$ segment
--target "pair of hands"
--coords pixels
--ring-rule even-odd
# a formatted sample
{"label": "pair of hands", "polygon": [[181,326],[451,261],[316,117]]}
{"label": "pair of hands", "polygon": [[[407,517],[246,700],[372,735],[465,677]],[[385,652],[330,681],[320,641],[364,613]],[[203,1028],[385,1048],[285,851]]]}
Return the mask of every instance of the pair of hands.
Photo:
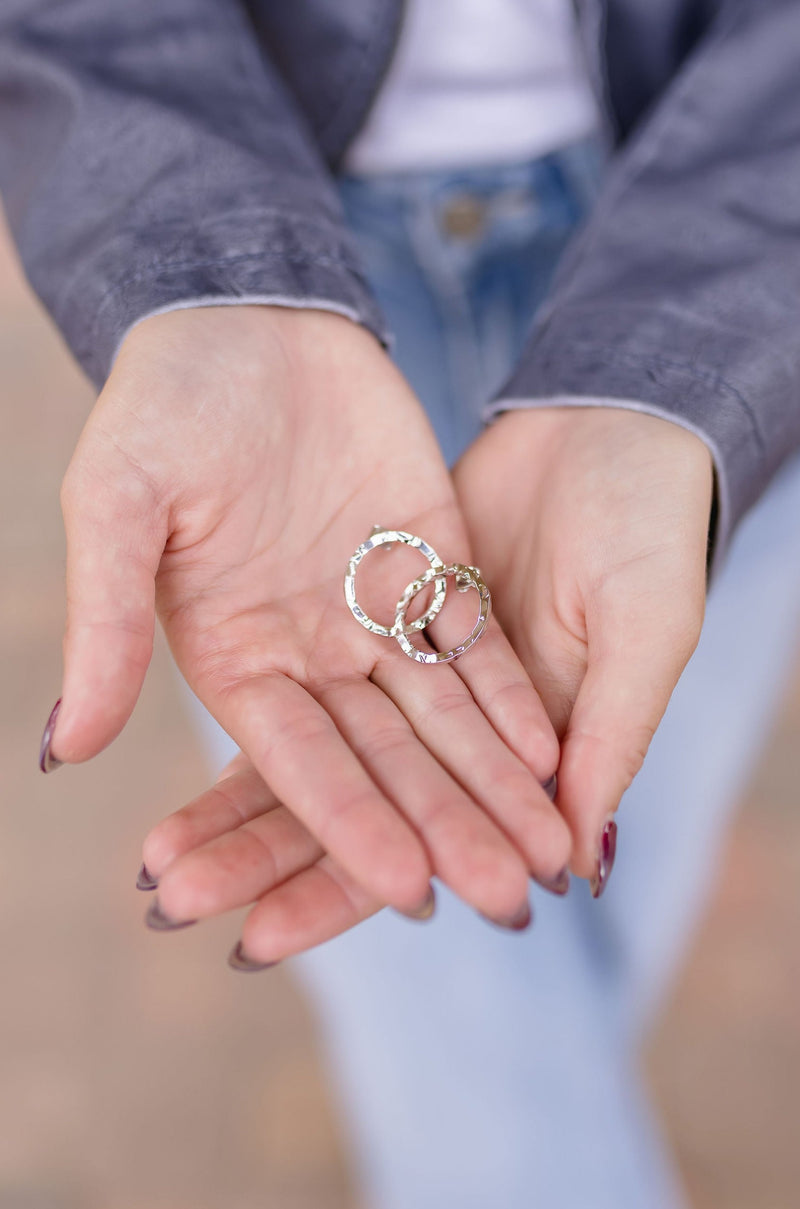
{"label": "pair of hands", "polygon": [[[94,756],[118,735],[134,707],[151,655],[156,610],[186,681],[242,749],[214,787],[157,826],[144,842],[146,868],[158,881],[161,919],[179,924],[249,904],[240,952],[253,962],[276,961],[339,933],[386,905],[422,919],[430,913],[433,874],[489,919],[509,927],[525,926],[529,877],[563,890],[565,868],[597,882],[602,830],[637,770],[701,628],[712,475],[710,455],[697,437],[659,418],[613,409],[549,409],[507,413],[480,437],[449,475],[419,401],[371,335],[346,319],[322,312],[243,306],[183,310],[148,319],[130,332],[72,458],[61,492],[67,538],[67,614],[62,702],[49,748],[53,760],[76,763]],[[495,612],[484,638],[457,664],[424,667],[356,624],[342,599],[346,560],[377,522],[423,535],[445,559],[479,565],[493,592]],[[408,579],[393,554],[384,556],[391,601]],[[559,768],[555,805],[542,787]]]}

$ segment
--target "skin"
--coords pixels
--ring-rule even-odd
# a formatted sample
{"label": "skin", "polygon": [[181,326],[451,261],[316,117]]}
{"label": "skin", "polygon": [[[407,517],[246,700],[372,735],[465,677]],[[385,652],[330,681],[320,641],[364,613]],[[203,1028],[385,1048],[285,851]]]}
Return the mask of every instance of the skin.
{"label": "skin", "polygon": [[[455,468],[454,480],[478,564],[492,587],[497,615],[544,701],[562,744],[557,803],[572,832],[572,872],[589,878],[596,867],[600,831],[639,768],[674,687],[698,640],[704,612],[707,539],[713,482],[711,457],[700,439],[668,421],[622,409],[573,408],[508,413],[480,437]],[[346,930],[383,906],[348,879],[334,860],[311,839],[259,779],[245,756],[238,756],[213,788],[152,830],[143,847],[148,868],[160,878],[159,897],[165,907],[188,905],[197,918],[253,902],[242,933],[244,951],[256,961],[276,961]]]}
{"label": "skin", "polygon": [[[215,913],[234,904],[232,884],[249,868],[248,902],[300,863],[317,888],[325,870],[359,914],[385,904],[413,914],[426,903],[433,874],[490,919],[510,923],[526,910],[529,877],[554,878],[571,857],[570,828],[541,788],[558,764],[558,743],[545,709],[496,619],[464,662],[428,668],[408,659],[393,640],[374,636],[356,623],[344,604],[342,582],[347,560],[376,522],[421,534],[450,561],[476,561],[455,491],[420,403],[373,337],[354,323],[331,314],[266,307],[222,307],[183,310],[147,319],[129,333],[73,455],[61,492],[68,547],[63,700],[50,750],[63,763],[90,759],[120,733],[135,704],[151,655],[156,612],[184,678],[245,753],[247,777],[226,800],[217,791],[213,834],[229,831],[243,809],[255,846],[241,851],[241,837],[225,837],[211,856],[210,883],[176,869],[164,883],[160,905],[175,921]],[[412,575],[399,554],[374,553],[374,597],[393,602]],[[181,848],[157,835],[144,845],[155,872],[162,876]],[[273,853],[275,818],[283,820],[280,835],[293,853]],[[190,827],[180,843],[207,843],[210,833]],[[325,904],[312,896],[308,927]],[[271,827],[268,845],[259,835],[256,819]],[[255,952],[268,945],[253,922]]]}
{"label": "skin", "polygon": [[713,487],[713,463],[707,447],[697,436],[669,421],[628,410],[608,408],[566,408],[507,413],[468,450],[455,472],[457,491],[480,564],[496,592],[499,619],[543,699],[561,744],[557,802],[573,834],[572,871],[585,878],[592,875],[601,829],[637,773],[674,688],[699,639],[705,608],[707,544]]}

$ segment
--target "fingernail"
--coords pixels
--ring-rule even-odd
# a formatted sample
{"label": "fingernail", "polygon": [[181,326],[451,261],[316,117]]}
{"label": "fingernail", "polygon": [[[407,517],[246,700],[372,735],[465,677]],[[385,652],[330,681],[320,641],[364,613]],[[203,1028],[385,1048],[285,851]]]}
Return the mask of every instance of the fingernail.
{"label": "fingernail", "polygon": [[604,890],[613,868],[616,853],[617,835],[618,828],[615,819],[611,818],[606,821],[601,833],[596,870],[590,882],[592,896],[596,899],[600,897]]}
{"label": "fingernail", "polygon": [[58,698],[49,716],[41,739],[39,759],[39,766],[42,772],[49,773],[60,767],[64,763],[51,755],[50,748],[62,699]]}
{"label": "fingernail", "polygon": [[151,875],[146,866],[143,862],[137,876],[136,885],[137,890],[148,891],[156,889],[158,885],[158,880]]}
{"label": "fingernail", "polygon": [[540,886],[552,893],[561,896],[567,895],[570,885],[570,878],[568,869],[565,867],[552,879],[537,876],[534,879]]}
{"label": "fingernail", "polygon": [[157,899],[154,899],[151,904],[145,916],[145,922],[147,926],[153,930],[160,931],[171,931],[183,929],[196,923],[196,920],[189,920],[177,922],[172,920],[163,913]]}
{"label": "fingernail", "polygon": [[413,920],[422,921],[427,920],[433,916],[436,904],[435,894],[433,888],[431,887],[423,903],[418,909],[411,911],[400,911],[399,913],[405,917]]}
{"label": "fingernail", "polygon": [[247,957],[244,952],[241,939],[231,951],[228,956],[228,965],[235,970],[246,972],[255,972],[267,969],[279,964],[277,961],[273,962],[256,962]]}
{"label": "fingernail", "polygon": [[557,789],[557,775],[553,774],[551,778],[541,785],[551,802],[555,800]]}
{"label": "fingernail", "polygon": [[529,904],[525,904],[525,906],[514,916],[509,919],[497,919],[484,914],[484,918],[496,926],[507,930],[518,931],[522,931],[528,928],[532,922],[532,913]]}

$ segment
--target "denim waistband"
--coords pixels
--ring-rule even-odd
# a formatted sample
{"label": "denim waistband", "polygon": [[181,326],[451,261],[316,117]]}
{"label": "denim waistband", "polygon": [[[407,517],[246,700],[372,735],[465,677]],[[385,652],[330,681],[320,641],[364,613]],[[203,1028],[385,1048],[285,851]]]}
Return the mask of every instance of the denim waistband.
{"label": "denim waistband", "polygon": [[364,175],[358,175],[342,172],[337,177],[337,183],[344,195],[372,195],[384,205],[394,199],[399,203],[413,201],[435,202],[437,198],[461,191],[487,197],[500,193],[531,192],[542,198],[555,191],[572,193],[584,203],[594,200],[607,156],[603,141],[595,134],[540,157],[516,162]]}

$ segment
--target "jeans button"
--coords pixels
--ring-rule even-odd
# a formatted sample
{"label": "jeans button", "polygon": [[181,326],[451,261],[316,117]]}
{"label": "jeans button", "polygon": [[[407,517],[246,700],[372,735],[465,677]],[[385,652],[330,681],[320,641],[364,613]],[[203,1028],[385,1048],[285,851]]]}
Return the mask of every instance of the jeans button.
{"label": "jeans button", "polygon": [[467,240],[476,238],[481,232],[485,224],[487,213],[486,204],[479,198],[466,193],[453,196],[444,206],[441,215],[441,223],[444,233],[450,237]]}

